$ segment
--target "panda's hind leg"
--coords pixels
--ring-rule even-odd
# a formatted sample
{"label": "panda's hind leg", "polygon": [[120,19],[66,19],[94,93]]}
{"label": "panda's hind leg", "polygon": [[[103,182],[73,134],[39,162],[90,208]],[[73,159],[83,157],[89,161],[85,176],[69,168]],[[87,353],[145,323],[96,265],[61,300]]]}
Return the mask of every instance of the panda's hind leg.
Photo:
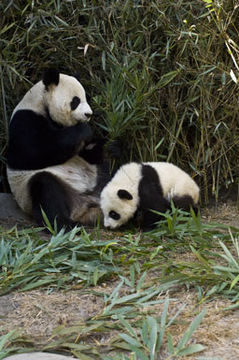
{"label": "panda's hind leg", "polygon": [[42,171],[33,176],[29,184],[30,195],[32,200],[32,214],[36,221],[40,226],[44,225],[44,221],[42,215],[42,210],[44,211],[51,225],[53,226],[55,221],[57,225],[57,230],[60,230],[62,227],[69,228],[75,225],[70,219],[70,212],[71,200],[66,187],[57,177],[50,173],[45,171]]}
{"label": "panda's hind leg", "polygon": [[172,199],[175,206],[176,207],[188,212],[190,212],[191,207],[194,211],[196,215],[197,214],[199,209],[198,210],[198,206],[194,204],[194,202],[191,196],[189,195],[185,195],[181,196],[174,196]]}

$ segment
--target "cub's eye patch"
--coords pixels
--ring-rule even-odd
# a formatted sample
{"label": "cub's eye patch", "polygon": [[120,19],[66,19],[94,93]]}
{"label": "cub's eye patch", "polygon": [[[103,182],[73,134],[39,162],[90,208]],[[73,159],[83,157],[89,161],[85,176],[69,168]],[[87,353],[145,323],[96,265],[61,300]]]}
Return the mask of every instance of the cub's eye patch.
{"label": "cub's eye patch", "polygon": [[71,110],[75,110],[77,108],[81,101],[79,97],[75,96],[75,98],[74,96],[70,104]]}
{"label": "cub's eye patch", "polygon": [[120,215],[116,212],[112,210],[109,212],[109,217],[110,217],[115,220],[119,220],[120,219]]}

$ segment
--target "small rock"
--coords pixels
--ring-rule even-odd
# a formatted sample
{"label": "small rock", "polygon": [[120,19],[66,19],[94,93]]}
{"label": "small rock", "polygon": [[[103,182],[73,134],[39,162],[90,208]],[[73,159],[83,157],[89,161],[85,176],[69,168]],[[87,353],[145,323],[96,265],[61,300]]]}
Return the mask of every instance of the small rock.
{"label": "small rock", "polygon": [[14,199],[12,194],[8,193],[0,193],[0,218],[3,219],[10,217],[14,217],[22,219],[29,219],[29,218],[19,207]]}
{"label": "small rock", "polygon": [[22,211],[13,197],[13,195],[9,193],[0,193],[0,223],[1,225],[5,225],[5,227],[11,227],[17,224],[28,225],[32,225],[36,222],[33,219]]}

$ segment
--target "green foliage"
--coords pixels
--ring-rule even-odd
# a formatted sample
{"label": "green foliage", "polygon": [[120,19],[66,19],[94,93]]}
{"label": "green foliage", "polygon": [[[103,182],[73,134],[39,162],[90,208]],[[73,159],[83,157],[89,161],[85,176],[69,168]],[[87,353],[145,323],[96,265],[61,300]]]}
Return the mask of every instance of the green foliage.
{"label": "green foliage", "polygon": [[[202,302],[219,294],[232,300],[234,304],[229,308],[237,308],[239,300],[238,292],[239,290],[239,258],[238,229],[234,229],[235,232],[233,236],[231,229],[228,229],[228,233],[225,233],[226,226],[221,226],[218,224],[211,224],[206,226],[200,222],[200,227],[198,227],[198,219],[195,224],[196,218],[188,221],[182,228],[179,223],[179,227],[175,226],[174,233],[174,238],[182,239],[181,236],[186,237],[189,241],[187,246],[182,248],[181,240],[179,244],[181,250],[191,251],[194,256],[191,261],[170,261],[165,265],[161,279],[162,284],[171,286],[172,283],[177,284],[185,284],[188,286],[195,286],[198,290],[199,301]],[[166,245],[172,250],[172,242]],[[171,224],[170,222],[169,233],[171,236]],[[157,230],[154,236],[158,236],[159,232]],[[225,242],[229,244],[230,248],[226,246]],[[161,247],[160,251],[164,250]]]}
{"label": "green foliage", "polygon": [[[164,214],[165,219],[160,222],[154,231],[147,233],[114,234],[114,240],[106,240],[98,228],[90,234],[83,228],[75,228],[69,232],[61,231],[57,234],[52,228],[52,235],[43,234],[40,229],[32,229],[18,230],[14,228],[7,230],[0,228],[0,265],[1,269],[0,284],[0,293],[5,294],[15,290],[22,291],[43,287],[51,291],[55,289],[80,289],[84,286],[84,291],[103,298],[104,306],[101,312],[73,326],[61,325],[54,330],[50,339],[45,343],[34,343],[34,350],[61,352],[70,352],[78,359],[109,359],[127,360],[132,359],[153,360],[164,354],[166,360],[176,359],[202,351],[204,347],[193,340],[195,330],[199,327],[206,311],[200,310],[195,318],[179,338],[172,332],[170,326],[178,322],[183,307],[170,315],[169,308],[173,299],[164,297],[177,293],[180,288],[190,287],[195,290],[200,306],[207,300],[219,295],[231,300],[230,309],[238,308],[239,278],[239,256],[238,229],[216,224],[205,224],[201,221],[200,214],[190,216],[184,212],[174,208],[172,212]],[[0,341],[0,359],[10,354],[32,349],[33,344],[18,331],[7,334],[2,330]],[[112,280],[118,280],[111,293],[98,291],[88,286]],[[89,343],[90,338],[101,335],[103,339],[107,339],[113,330],[117,335],[109,340]],[[155,306],[160,306],[163,310],[155,313]]]}
{"label": "green foliage", "polygon": [[1,270],[0,279],[0,294],[2,295],[17,289],[24,291],[47,285],[58,288],[66,287],[73,282],[78,286],[85,284],[97,284],[99,279],[108,277],[119,270],[112,263],[112,255],[111,246],[113,247],[116,242],[108,241],[99,241],[94,239],[82,229],[74,228],[70,233],[66,233],[62,230],[58,233],[44,240],[37,233],[39,229],[19,230],[15,228],[8,231],[1,229],[0,255],[0,266]]}
{"label": "green foliage", "polygon": [[[0,264],[1,268],[0,283],[0,295],[16,290],[24,291],[40,287],[67,288],[72,284],[77,287],[94,284],[117,275],[131,290],[131,292],[143,291],[147,271],[158,269],[156,279],[160,280],[159,291],[165,291],[179,285],[191,285],[198,289],[201,301],[218,294],[223,294],[234,302],[238,301],[239,279],[239,260],[238,229],[232,228],[228,231],[227,226],[216,224],[205,224],[201,222],[200,214],[190,216],[186,213],[175,208],[171,213],[164,214],[166,220],[162,220],[154,231],[135,235],[130,233],[126,235],[122,234],[114,240],[101,240],[101,235],[99,229],[89,234],[82,228],[75,228],[68,233],[62,230],[58,233],[53,232],[51,236],[42,236],[38,229],[32,229],[18,230],[14,228],[7,230],[0,228]],[[186,262],[180,260],[180,254],[188,254],[190,260]]]}
{"label": "green foliage", "polygon": [[13,108],[32,84],[39,80],[45,67],[55,65],[62,71],[68,73],[79,72],[95,114],[93,121],[96,132],[104,135],[110,141],[120,136],[124,141],[125,149],[121,161],[136,160],[170,160],[189,171],[202,186],[204,201],[213,193],[216,197],[222,185],[227,186],[238,180],[237,156],[239,148],[238,141],[238,52],[238,9],[236,0],[222,1],[166,1],[152,0],[104,1],[104,6],[97,0],[88,2],[84,0],[70,1],[57,0],[36,2],[1,1],[0,62],[1,81],[0,106],[1,110],[0,139],[1,148],[0,159],[2,166],[1,175],[4,180],[4,160],[7,137],[7,125]]}

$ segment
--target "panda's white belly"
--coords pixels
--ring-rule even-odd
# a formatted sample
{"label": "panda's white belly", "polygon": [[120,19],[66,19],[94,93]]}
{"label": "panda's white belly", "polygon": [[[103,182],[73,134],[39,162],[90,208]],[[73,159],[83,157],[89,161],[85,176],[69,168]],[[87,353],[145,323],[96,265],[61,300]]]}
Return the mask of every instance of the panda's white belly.
{"label": "panda's white belly", "polygon": [[24,212],[31,214],[32,209],[32,205],[30,196],[29,191],[29,180],[36,174],[40,172],[45,171],[49,172],[53,174],[69,185],[75,190],[79,193],[84,193],[84,192],[93,190],[96,185],[97,181],[97,169],[96,165],[89,164],[83,159],[78,156],[75,156],[63,164],[42,169],[36,170],[14,170],[8,167],[7,168],[7,175],[10,187],[13,194],[17,202]]}

